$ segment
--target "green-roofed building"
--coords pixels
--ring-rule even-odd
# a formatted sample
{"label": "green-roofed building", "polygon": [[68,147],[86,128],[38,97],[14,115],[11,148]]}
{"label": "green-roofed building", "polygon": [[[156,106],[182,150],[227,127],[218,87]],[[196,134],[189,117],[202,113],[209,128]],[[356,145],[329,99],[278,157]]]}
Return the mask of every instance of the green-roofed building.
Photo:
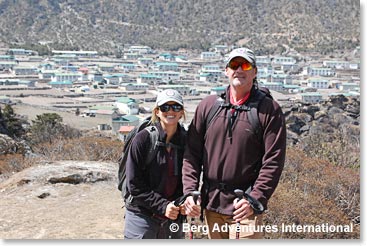
{"label": "green-roofed building", "polygon": [[140,121],[139,117],[138,117],[134,115],[125,115],[123,116],[117,117],[112,119],[112,129],[113,133],[117,134],[121,126],[136,126],[138,125]]}
{"label": "green-roofed building", "polygon": [[139,112],[139,104],[135,99],[127,97],[120,97],[119,99],[118,97],[115,103],[116,108],[118,108],[119,112],[123,114],[132,115],[137,115]]}

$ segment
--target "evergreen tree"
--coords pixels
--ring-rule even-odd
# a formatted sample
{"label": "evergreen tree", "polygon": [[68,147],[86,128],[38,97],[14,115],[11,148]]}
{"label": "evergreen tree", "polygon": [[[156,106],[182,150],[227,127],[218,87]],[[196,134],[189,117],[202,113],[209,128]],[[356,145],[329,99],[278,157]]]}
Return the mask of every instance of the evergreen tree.
{"label": "evergreen tree", "polygon": [[33,143],[47,142],[52,143],[53,138],[54,138],[59,135],[63,132],[63,127],[62,122],[63,120],[61,116],[55,113],[45,113],[41,115],[37,115],[35,120],[32,120],[31,133],[31,139]]}
{"label": "evergreen tree", "polygon": [[4,133],[13,138],[20,138],[24,136],[26,132],[26,131],[23,126],[23,124],[26,124],[26,121],[20,118],[15,113],[11,105],[6,104],[1,114],[1,109],[0,111],[0,128]]}

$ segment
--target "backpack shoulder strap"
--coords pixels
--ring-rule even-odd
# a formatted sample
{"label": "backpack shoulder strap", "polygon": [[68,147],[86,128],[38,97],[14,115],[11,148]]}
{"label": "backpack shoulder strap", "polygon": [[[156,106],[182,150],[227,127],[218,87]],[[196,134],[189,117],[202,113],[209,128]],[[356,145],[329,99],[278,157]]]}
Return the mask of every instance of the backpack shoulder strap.
{"label": "backpack shoulder strap", "polygon": [[223,98],[219,97],[218,97],[215,102],[211,108],[207,117],[205,121],[206,125],[206,130],[208,129],[214,118],[214,117],[218,115],[220,111],[222,103],[224,102]]}
{"label": "backpack shoulder strap", "polygon": [[263,129],[264,131],[262,124],[261,126],[258,114],[258,107],[261,101],[267,96],[266,93],[259,89],[257,89],[255,94],[252,100],[248,103],[249,111],[247,111],[248,119],[250,123],[252,130],[255,134],[260,142],[262,141]]}
{"label": "backpack shoulder strap", "polygon": [[159,137],[159,132],[157,127],[155,126],[149,126],[145,128],[149,133],[149,140],[150,138],[149,145],[149,149],[145,164],[146,168],[152,162],[156,155],[158,151],[159,147],[158,143]]}

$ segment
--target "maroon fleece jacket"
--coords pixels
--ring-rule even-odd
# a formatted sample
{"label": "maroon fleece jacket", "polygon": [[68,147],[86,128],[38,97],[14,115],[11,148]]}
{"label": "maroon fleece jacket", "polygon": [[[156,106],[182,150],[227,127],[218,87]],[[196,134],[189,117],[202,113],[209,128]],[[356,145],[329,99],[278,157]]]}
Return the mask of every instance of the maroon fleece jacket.
{"label": "maroon fleece jacket", "polygon": [[[199,103],[192,121],[189,127],[183,165],[183,179],[184,195],[201,187],[200,177],[202,169],[204,183],[224,183],[231,187],[246,190],[249,186],[254,185],[250,195],[257,199],[267,208],[267,204],[277,185],[284,166],[286,147],[286,131],[284,115],[279,105],[276,101],[266,97],[260,104],[258,110],[259,118],[263,131],[262,141],[258,140],[257,136],[253,133],[245,111],[239,111],[232,129],[232,142],[228,137],[228,122],[227,109],[222,109],[219,114],[215,117],[206,131],[205,119],[218,96],[212,95],[205,98]],[[202,188],[202,200],[206,203],[202,205],[207,209],[226,215],[232,215],[234,210],[233,203],[235,196],[233,190],[221,190],[215,187],[209,187],[209,191],[205,192]],[[252,91],[249,100],[254,96]],[[256,173],[256,166],[260,170]],[[225,100],[229,103],[227,95]]]}

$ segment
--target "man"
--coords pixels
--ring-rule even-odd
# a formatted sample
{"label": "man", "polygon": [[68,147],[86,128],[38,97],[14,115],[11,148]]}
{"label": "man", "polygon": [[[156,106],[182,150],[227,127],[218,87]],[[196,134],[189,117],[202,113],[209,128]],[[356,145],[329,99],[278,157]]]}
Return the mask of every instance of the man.
{"label": "man", "polygon": [[[256,60],[254,52],[246,48],[238,48],[229,53],[224,74],[229,78],[229,86],[222,97],[224,101],[219,111],[208,126],[207,121],[208,115],[218,97],[211,95],[201,101],[197,108],[188,132],[187,145],[183,166],[183,178],[184,194],[199,189],[201,172],[202,170],[203,183],[201,190],[201,205],[204,211],[205,221],[209,228],[209,238],[215,239],[226,238],[235,238],[236,230],[240,231],[239,238],[260,238],[264,235],[260,228],[263,210],[267,208],[267,204],[277,185],[284,166],[286,145],[286,132],[284,116],[279,104],[267,96],[260,101],[257,111],[262,131],[259,139],[251,128],[248,111],[244,110],[249,104],[259,99],[256,77],[257,73]],[[200,206],[194,204],[192,197],[188,197],[185,202],[186,214],[196,217],[201,214]],[[260,209],[249,203],[248,199],[236,199],[234,189],[242,189],[255,201],[259,202],[264,209]],[[241,225],[240,230],[235,226],[239,221]],[[228,225],[228,229],[223,229],[222,225]]]}

